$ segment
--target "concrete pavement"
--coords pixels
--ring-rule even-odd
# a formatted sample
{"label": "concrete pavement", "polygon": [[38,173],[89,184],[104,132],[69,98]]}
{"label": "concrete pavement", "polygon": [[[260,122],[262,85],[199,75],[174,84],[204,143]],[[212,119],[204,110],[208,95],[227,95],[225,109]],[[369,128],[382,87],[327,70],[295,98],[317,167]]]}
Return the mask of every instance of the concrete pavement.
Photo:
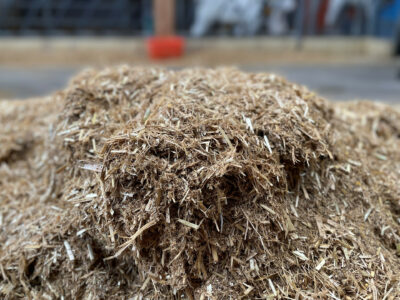
{"label": "concrete pavement", "polygon": [[[393,60],[392,62],[353,64],[285,64],[239,65],[240,69],[253,72],[275,72],[294,82],[306,85],[310,89],[331,100],[343,100],[366,99],[400,104],[400,82],[399,75],[400,67],[399,63]],[[44,96],[63,88],[67,85],[70,78],[79,71],[82,67],[53,66],[41,68],[37,67],[26,68],[20,67],[0,67],[0,98],[20,99]]]}

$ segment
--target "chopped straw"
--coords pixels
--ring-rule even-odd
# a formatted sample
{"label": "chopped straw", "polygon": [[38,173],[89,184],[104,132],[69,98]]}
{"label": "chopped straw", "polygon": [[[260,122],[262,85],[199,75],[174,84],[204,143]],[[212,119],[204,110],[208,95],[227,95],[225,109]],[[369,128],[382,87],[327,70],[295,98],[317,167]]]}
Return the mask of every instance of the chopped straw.
{"label": "chopped straw", "polygon": [[100,71],[86,71],[72,80],[68,88],[48,98],[21,102],[0,101],[0,298],[63,299],[400,299],[400,247],[400,112],[387,106],[368,102],[330,103],[304,88],[273,74],[251,74],[232,69],[189,69],[178,71],[149,68],[132,68],[124,66]]}

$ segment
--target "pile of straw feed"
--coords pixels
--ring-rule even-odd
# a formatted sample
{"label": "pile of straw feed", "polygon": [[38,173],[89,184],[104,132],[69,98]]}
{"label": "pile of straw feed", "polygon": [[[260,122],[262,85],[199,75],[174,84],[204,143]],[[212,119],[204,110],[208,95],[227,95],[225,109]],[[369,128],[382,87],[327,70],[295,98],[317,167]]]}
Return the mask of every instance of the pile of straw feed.
{"label": "pile of straw feed", "polygon": [[119,67],[98,72],[86,71],[74,79],[66,90],[40,101],[2,102],[0,106],[0,292],[1,298],[63,299],[399,299],[400,293],[400,113],[387,106],[365,102],[342,104],[330,103],[304,88],[271,74],[250,74],[231,69],[193,69],[178,71],[159,69]]}

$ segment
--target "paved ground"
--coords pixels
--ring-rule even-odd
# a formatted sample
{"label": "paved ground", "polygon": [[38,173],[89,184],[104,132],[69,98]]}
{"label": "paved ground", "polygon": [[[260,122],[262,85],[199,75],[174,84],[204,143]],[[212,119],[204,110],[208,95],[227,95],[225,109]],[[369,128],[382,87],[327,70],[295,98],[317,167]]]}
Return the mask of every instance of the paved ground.
{"label": "paved ground", "polygon": [[[400,104],[400,66],[394,62],[392,64],[388,63],[383,64],[343,65],[285,66],[273,66],[268,69],[284,76],[290,80],[296,82],[306,85],[311,89],[331,100],[343,100],[366,99]],[[264,70],[261,66],[260,71]]]}
{"label": "paved ground", "polygon": [[[368,99],[400,104],[400,65],[394,61],[381,63],[345,64],[338,65],[328,64],[318,64],[314,65],[300,64],[294,65],[274,64],[255,66],[241,66],[240,68],[247,71],[262,72],[275,72],[288,78],[289,80],[303,84],[320,94],[332,100]],[[79,71],[80,67],[49,67],[43,68],[33,67],[29,68],[15,67],[0,67],[0,98],[21,99],[46,95],[66,86],[70,77]]]}
{"label": "paved ground", "polygon": [[21,99],[47,95],[50,93],[63,88],[68,82],[69,78],[75,74],[79,70],[75,68],[62,67],[58,68],[20,68],[0,67],[0,98],[14,99]]}

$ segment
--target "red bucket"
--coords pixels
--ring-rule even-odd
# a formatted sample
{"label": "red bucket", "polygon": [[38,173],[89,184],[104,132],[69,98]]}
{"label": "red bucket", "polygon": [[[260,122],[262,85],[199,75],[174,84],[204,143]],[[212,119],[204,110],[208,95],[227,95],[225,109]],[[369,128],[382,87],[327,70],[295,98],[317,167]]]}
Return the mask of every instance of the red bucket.
{"label": "red bucket", "polygon": [[158,36],[160,37],[154,37],[148,38],[147,43],[147,49],[149,57],[153,59],[162,59],[174,57],[179,57],[183,55],[184,49],[184,38],[176,36],[162,36],[164,37]]}

